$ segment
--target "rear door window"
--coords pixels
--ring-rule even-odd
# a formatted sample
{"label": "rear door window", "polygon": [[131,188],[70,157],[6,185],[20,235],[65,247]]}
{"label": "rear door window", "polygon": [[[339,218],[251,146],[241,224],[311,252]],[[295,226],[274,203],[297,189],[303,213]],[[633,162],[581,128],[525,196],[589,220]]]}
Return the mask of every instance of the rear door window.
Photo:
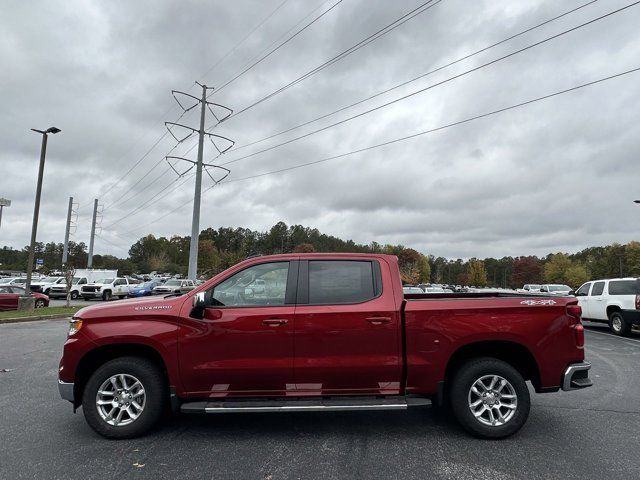
{"label": "rear door window", "polygon": [[308,304],[344,304],[361,303],[372,299],[380,294],[375,277],[374,264],[370,261],[310,260],[308,264]]}
{"label": "rear door window", "polygon": [[593,287],[591,292],[591,296],[599,296],[603,294],[605,282],[601,281],[602,282],[594,282]]}
{"label": "rear door window", "polygon": [[640,286],[638,280],[622,280],[618,281],[609,281],[609,295],[635,295],[640,294]]}

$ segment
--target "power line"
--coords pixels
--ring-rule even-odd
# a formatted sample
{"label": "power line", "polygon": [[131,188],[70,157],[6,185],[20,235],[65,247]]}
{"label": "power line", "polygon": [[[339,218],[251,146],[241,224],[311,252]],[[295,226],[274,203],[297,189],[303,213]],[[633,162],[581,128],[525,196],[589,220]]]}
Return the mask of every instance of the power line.
{"label": "power line", "polygon": [[221,63],[232,54],[256,31],[263,25],[285,5],[289,0],[284,0],[273,10],[258,24],[251,29],[247,34],[208,69],[199,77],[202,79],[210,73]]}
{"label": "power line", "polygon": [[[111,191],[135,169],[141,162],[145,160],[148,156],[167,135],[169,133],[165,131],[153,144],[127,171],[107,188],[108,189],[101,193],[101,198]],[[185,112],[182,112],[176,121],[179,121],[185,114]],[[173,107],[167,111],[170,112],[173,108]]]}
{"label": "power line", "polygon": [[403,24],[441,2],[443,0],[428,0],[409,12],[365,38],[311,70],[282,87],[238,111],[228,118],[235,117],[258,105],[274,96],[303,81],[322,70],[345,58],[356,51],[392,31]]}
{"label": "power line", "polygon": [[340,108],[331,112],[294,126],[246,144],[234,147],[232,151],[237,151],[271,139],[326,118],[385,94],[442,70],[489,50],[559,19],[597,2],[599,0],[592,0],[588,2],[522,31],[461,57],[446,64],[419,75],[399,84],[393,86],[356,102]]}
{"label": "power line", "polygon": [[339,0],[330,7],[300,29],[295,33],[266,54],[226,82],[222,86],[217,89],[217,93],[220,91],[263,61],[300,34],[305,30],[323,17],[340,4],[344,0]]}
{"label": "power line", "polygon": [[632,69],[559,91],[512,105],[441,126],[373,145],[348,152],[317,160],[263,173],[225,181],[224,183],[238,182],[284,172],[318,164],[371,150],[442,130],[467,123],[521,107],[577,90],[640,71],[640,66]]}
{"label": "power line", "polygon": [[[390,145],[425,135],[468,123],[522,107],[601,83],[640,71],[640,66],[632,69],[608,76],[549,94],[538,97],[505,107],[433,128],[380,143],[336,155],[275,170],[236,179],[227,180],[222,183],[211,186],[203,191],[206,192],[219,185],[244,181],[298,169],[361,153],[385,146]],[[154,223],[166,217],[192,202],[191,198],[175,208],[152,221],[136,228],[126,233],[131,233]]]}
{"label": "power line", "polygon": [[247,155],[237,158],[221,164],[226,165],[267,152],[280,147],[311,136],[339,125],[343,124],[411,97],[442,85],[496,63],[514,56],[584,27],[632,7],[640,3],[640,0],[633,3],[561,32],[502,56],[473,68],[400,97],[370,109],[364,111],[307,133]]}

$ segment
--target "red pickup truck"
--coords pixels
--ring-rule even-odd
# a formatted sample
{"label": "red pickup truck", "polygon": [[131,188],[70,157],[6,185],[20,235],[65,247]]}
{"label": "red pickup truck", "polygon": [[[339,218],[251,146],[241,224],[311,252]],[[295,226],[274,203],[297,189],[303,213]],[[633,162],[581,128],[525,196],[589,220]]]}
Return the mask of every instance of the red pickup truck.
{"label": "red pickup truck", "polygon": [[403,409],[447,402],[461,425],[473,435],[486,438],[502,438],[517,432],[527,420],[530,406],[529,381],[537,393],[590,387],[589,364],[584,361],[584,333],[576,298],[492,293],[404,295],[396,256],[374,254],[295,254],[253,257],[225,271],[187,294],[106,303],[84,308],[73,317],[59,368],[59,388],[61,396],[83,410],[86,420],[95,431],[109,438],[125,438],[141,435],[158,423],[165,409],[191,413],[365,410]]}

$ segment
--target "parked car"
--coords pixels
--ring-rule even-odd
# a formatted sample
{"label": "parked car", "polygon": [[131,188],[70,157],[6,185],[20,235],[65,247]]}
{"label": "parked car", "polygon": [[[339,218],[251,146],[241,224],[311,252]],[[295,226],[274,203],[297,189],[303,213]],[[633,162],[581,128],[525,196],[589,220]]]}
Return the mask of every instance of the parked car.
{"label": "parked car", "polygon": [[572,288],[566,285],[560,284],[545,284],[540,286],[539,293],[544,293],[556,296],[566,296],[572,294]]}
{"label": "parked car", "polygon": [[[98,279],[103,279],[109,277],[117,277],[117,270],[93,269],[75,269],[70,290],[70,295],[72,299],[76,299],[81,296],[81,292],[82,286],[94,282]],[[67,294],[67,289],[66,280],[51,287],[49,293],[50,298],[66,298]]]}
{"label": "parked car", "polygon": [[183,294],[188,292],[194,289],[195,287],[193,280],[188,280],[170,279],[164,283],[155,287],[153,290],[153,294],[161,295],[172,294]]}
{"label": "parked car", "polygon": [[[25,289],[14,285],[1,284],[0,287],[0,310],[17,310],[18,306],[18,298],[25,295]],[[41,293],[33,292],[32,294],[35,299],[35,308],[41,308],[49,306],[49,298]]]}
{"label": "parked car", "polygon": [[[88,423],[97,433],[110,438],[128,438],[144,434],[161,420],[167,407],[186,413],[261,412],[404,409],[448,401],[459,423],[473,435],[485,438],[505,438],[524,426],[531,404],[527,380],[538,393],[590,387],[589,364],[584,362],[584,333],[577,299],[491,293],[462,294],[452,299],[404,299],[397,257],[378,254],[302,254],[252,257],[210,279],[193,291],[181,296],[156,297],[83,308],[73,318],[58,371],[60,396],[82,410]],[[244,295],[245,288],[257,279],[265,280],[266,294]]]}
{"label": "parked car", "polygon": [[99,298],[108,302],[113,297],[124,298],[129,295],[129,283],[127,278],[123,277],[117,277],[115,278],[107,278],[99,279],[95,282],[82,286],[81,294],[84,299],[88,301],[92,299]]}
{"label": "parked car", "polygon": [[640,279],[630,277],[592,281],[585,283],[577,290],[575,294],[582,309],[585,320],[608,323],[612,333],[622,336],[628,335],[632,327],[640,325]]}
{"label": "parked car", "polygon": [[41,279],[32,281],[30,285],[31,291],[36,292],[43,293],[48,296],[52,287],[56,285],[65,285],[65,278],[60,276],[58,277],[45,277]]}
{"label": "parked car", "polygon": [[153,294],[153,289],[159,284],[154,281],[147,281],[145,282],[130,286],[129,293],[129,297],[137,297],[148,296]]}
{"label": "parked car", "polygon": [[541,285],[539,284],[525,284],[521,290],[522,291],[526,293],[539,293],[541,289]]}
{"label": "parked car", "polygon": [[0,279],[0,285],[13,285],[20,286],[20,285],[24,286],[26,283],[26,278],[24,277],[7,277]]}
{"label": "parked car", "polygon": [[403,294],[424,294],[424,290],[422,288],[415,286],[403,286]]}

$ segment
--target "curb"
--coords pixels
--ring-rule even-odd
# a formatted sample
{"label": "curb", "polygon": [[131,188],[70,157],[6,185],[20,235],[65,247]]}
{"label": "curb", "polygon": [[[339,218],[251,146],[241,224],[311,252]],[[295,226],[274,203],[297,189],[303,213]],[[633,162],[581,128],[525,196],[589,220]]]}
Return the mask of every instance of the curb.
{"label": "curb", "polygon": [[71,318],[72,314],[71,315],[67,313],[67,314],[40,315],[37,316],[19,317],[0,319],[0,325],[7,323],[18,323],[36,321],[43,320],[56,319]]}

